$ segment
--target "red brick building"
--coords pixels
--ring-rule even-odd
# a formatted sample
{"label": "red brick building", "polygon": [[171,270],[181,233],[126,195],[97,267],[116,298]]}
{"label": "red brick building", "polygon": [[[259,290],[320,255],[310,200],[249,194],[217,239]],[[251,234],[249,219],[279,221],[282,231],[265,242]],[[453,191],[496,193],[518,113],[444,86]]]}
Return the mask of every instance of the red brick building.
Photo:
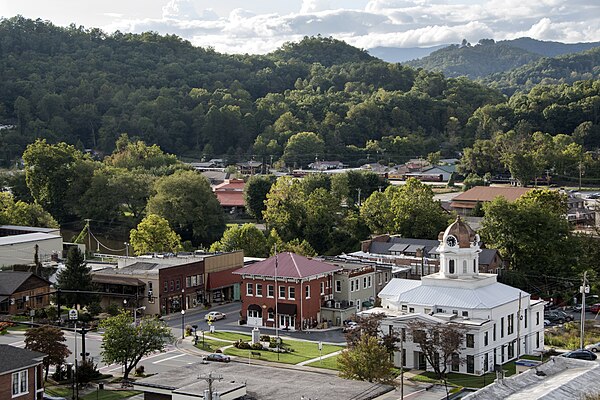
{"label": "red brick building", "polygon": [[255,326],[275,327],[276,322],[280,329],[300,330],[315,326],[321,319],[321,307],[324,302],[333,298],[333,273],[342,269],[341,267],[301,256],[293,253],[282,253],[265,260],[245,267],[235,272],[242,277],[241,291],[242,305],[242,319],[246,320],[248,325]]}
{"label": "red brick building", "polygon": [[0,399],[29,400],[42,400],[44,392],[43,369],[42,364],[45,354],[15,347],[8,345],[0,345],[0,354],[2,354],[2,362],[0,362]]}

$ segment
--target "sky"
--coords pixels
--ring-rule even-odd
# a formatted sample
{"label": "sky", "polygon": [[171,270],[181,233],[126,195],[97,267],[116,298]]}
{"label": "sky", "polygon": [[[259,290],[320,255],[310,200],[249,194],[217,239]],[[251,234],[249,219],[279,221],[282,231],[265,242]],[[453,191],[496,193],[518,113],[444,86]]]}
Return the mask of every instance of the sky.
{"label": "sky", "polygon": [[331,36],[363,49],[378,47],[428,47],[442,44],[459,43],[464,38],[473,43],[483,38],[502,40],[527,36],[540,40],[549,40],[570,43],[600,41],[600,0],[269,0],[95,0],[0,0],[0,16],[6,18],[19,14],[32,19],[40,18],[61,26],[72,24],[89,28],[100,28],[109,34],[115,31],[138,33],[151,30],[164,34],[175,34],[198,46],[210,46],[219,52],[261,54],[271,52],[287,41],[300,41],[303,37],[320,34],[327,37]]}

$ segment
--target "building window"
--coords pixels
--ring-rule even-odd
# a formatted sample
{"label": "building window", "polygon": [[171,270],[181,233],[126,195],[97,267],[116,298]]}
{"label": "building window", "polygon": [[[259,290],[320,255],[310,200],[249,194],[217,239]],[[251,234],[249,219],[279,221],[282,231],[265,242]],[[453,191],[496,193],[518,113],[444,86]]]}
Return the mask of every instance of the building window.
{"label": "building window", "polygon": [[310,285],[306,285],[305,288],[305,297],[306,299],[310,299]]}
{"label": "building window", "polygon": [[267,285],[267,297],[272,298],[274,297],[274,286],[272,285]]}
{"label": "building window", "polygon": [[466,347],[469,348],[474,348],[474,335],[472,334],[466,334]]}
{"label": "building window", "polygon": [[458,354],[457,353],[453,353],[452,356],[451,365],[451,369],[453,372],[457,372],[459,371],[460,363],[460,359]]}
{"label": "building window", "polygon": [[267,318],[269,321],[273,321],[274,319],[274,311],[271,309],[268,310],[268,314]]}
{"label": "building window", "polygon": [[248,296],[252,296],[253,294],[253,284],[251,283],[247,283],[247,294]]}
{"label": "building window", "polygon": [[166,279],[164,282],[164,291],[167,292],[168,292],[168,282]]}
{"label": "building window", "polygon": [[406,312],[407,310],[407,305],[402,305],[401,308],[401,310]]}
{"label": "building window", "polygon": [[257,310],[248,310],[247,312],[248,318],[261,318],[261,312]]}
{"label": "building window", "polygon": [[378,274],[378,284],[381,285],[382,285],[383,281],[383,275],[380,271]]}
{"label": "building window", "polygon": [[186,277],[186,288],[192,287],[191,286],[191,276],[187,276],[189,277]]}
{"label": "building window", "polygon": [[173,291],[174,289],[174,282],[172,279],[170,282],[170,290]]}
{"label": "building window", "polygon": [[539,348],[540,346],[540,333],[538,332],[536,332],[536,348]]}
{"label": "building window", "polygon": [[468,311],[462,311],[462,315],[463,317],[467,317],[469,316]]}
{"label": "building window", "polygon": [[467,373],[474,373],[474,356],[472,355],[467,355]]}
{"label": "building window", "polygon": [[370,274],[367,278],[368,286],[370,289],[372,286],[372,277]]}
{"label": "building window", "polygon": [[538,312],[540,311],[536,312],[536,325],[539,325],[540,323],[540,312]]}
{"label": "building window", "polygon": [[256,296],[262,297],[262,284],[256,284]]}
{"label": "building window", "polygon": [[12,374],[12,396],[22,395],[28,393],[28,370],[23,370],[25,371],[20,371]]}
{"label": "building window", "polygon": [[363,289],[366,289],[368,287],[367,284],[367,277],[363,277]]}
{"label": "building window", "polygon": [[484,346],[488,346],[488,332],[484,332]]}
{"label": "building window", "polygon": [[510,314],[507,319],[508,326],[507,327],[507,334],[509,335],[513,333],[514,331],[514,314]]}
{"label": "building window", "polygon": [[288,292],[288,299],[295,299],[295,288],[292,286],[290,286]]}
{"label": "building window", "polygon": [[452,310],[452,312],[454,315],[458,315],[458,310]]}
{"label": "building window", "polygon": [[528,326],[528,311],[526,308],[524,311],[524,328],[527,328]]}
{"label": "building window", "polygon": [[325,284],[326,283],[322,282],[320,284],[320,294],[323,295],[325,294]]}
{"label": "building window", "polygon": [[284,286],[279,286],[279,298],[281,299],[285,299],[286,289],[286,287]]}
{"label": "building window", "polygon": [[466,274],[467,272],[467,261],[465,260],[463,260],[463,273]]}
{"label": "building window", "polygon": [[476,270],[477,263],[475,259],[473,261],[473,273],[474,273],[478,272]]}
{"label": "building window", "polygon": [[504,317],[502,317],[500,321],[500,337],[503,338],[504,336]]}
{"label": "building window", "polygon": [[414,313],[414,308],[412,307],[409,308],[409,313]]}
{"label": "building window", "polygon": [[180,281],[178,278],[176,281],[176,290],[179,290],[180,288]]}
{"label": "building window", "polygon": [[496,341],[496,324],[494,324],[493,327],[493,341]]}
{"label": "building window", "polygon": [[335,283],[335,291],[337,292],[341,292],[342,288],[342,282],[340,280],[336,280]]}
{"label": "building window", "polygon": [[514,342],[512,342],[508,344],[508,358],[509,360],[513,358],[514,358]]}
{"label": "building window", "polygon": [[385,272],[385,282],[387,283],[389,279],[389,277],[388,272]]}
{"label": "building window", "polygon": [[484,360],[483,371],[486,372],[488,371],[489,358],[487,353],[485,354],[484,355]]}
{"label": "building window", "polygon": [[404,343],[406,340],[406,330],[405,328],[401,328],[401,339]]}
{"label": "building window", "polygon": [[455,272],[455,261],[453,260],[449,260],[449,272],[450,274],[454,274]]}
{"label": "building window", "polygon": [[153,289],[153,285],[152,281],[148,281],[148,290],[152,291]]}

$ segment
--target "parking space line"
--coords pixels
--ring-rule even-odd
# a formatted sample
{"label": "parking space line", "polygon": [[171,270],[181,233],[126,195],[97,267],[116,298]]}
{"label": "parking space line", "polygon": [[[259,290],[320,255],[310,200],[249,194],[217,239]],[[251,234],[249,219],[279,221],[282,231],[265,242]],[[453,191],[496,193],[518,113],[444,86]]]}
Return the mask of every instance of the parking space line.
{"label": "parking space line", "polygon": [[151,364],[158,364],[163,362],[166,361],[181,357],[186,355],[187,354],[184,353],[180,354],[173,356],[160,360],[154,362]]}

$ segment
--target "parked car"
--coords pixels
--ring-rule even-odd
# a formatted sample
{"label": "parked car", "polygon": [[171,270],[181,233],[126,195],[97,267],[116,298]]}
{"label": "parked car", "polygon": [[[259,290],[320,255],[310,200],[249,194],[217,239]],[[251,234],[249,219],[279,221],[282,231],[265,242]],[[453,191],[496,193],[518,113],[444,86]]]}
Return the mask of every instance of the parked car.
{"label": "parked car", "polygon": [[217,320],[224,319],[226,318],[226,314],[221,312],[215,311],[211,311],[205,315],[205,320],[208,321],[213,321]]}
{"label": "parked car", "polygon": [[600,311],[600,303],[597,303],[590,306],[590,312],[595,313],[599,313]]}
{"label": "parked car", "polygon": [[223,362],[227,363],[231,361],[230,357],[221,353],[213,353],[206,356],[206,360],[210,361]]}
{"label": "parked car", "polygon": [[574,319],[573,316],[568,314],[563,311],[559,310],[552,310],[550,311],[546,311],[544,314],[544,320],[548,320],[552,323],[557,323],[562,324],[562,323],[571,321]]}
{"label": "parked car", "polygon": [[588,350],[589,350],[595,353],[599,351],[600,351],[600,342],[592,344],[586,346],[585,349]]}
{"label": "parked car", "polygon": [[551,321],[547,319],[544,319],[544,326],[549,326],[551,325]]}
{"label": "parked car", "polygon": [[583,349],[578,349],[580,350],[574,350],[567,353],[562,354],[563,357],[579,359],[593,361],[597,359],[597,356],[591,351]]}
{"label": "parked car", "polygon": [[354,321],[348,321],[343,328],[343,333],[348,332],[353,330],[359,328],[359,324]]}

